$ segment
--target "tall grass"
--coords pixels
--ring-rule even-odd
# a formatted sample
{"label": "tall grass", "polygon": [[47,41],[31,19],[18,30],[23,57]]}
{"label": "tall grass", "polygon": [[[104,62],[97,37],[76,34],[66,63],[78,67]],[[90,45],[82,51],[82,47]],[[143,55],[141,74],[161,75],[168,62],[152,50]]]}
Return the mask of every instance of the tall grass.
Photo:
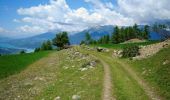
{"label": "tall grass", "polygon": [[22,70],[24,69],[30,64],[47,55],[50,52],[46,51],[48,52],[42,52],[34,53],[24,54],[10,55],[0,56],[0,79],[2,79],[11,75],[18,73]]}
{"label": "tall grass", "polygon": [[162,97],[165,97],[165,99],[170,100],[170,63],[168,62],[167,64],[163,64],[166,60],[169,61],[170,61],[170,47],[168,48],[166,48],[160,51],[160,52],[153,56],[142,60],[131,62],[129,62],[133,67],[139,74],[140,75],[154,86],[158,93],[161,94]]}

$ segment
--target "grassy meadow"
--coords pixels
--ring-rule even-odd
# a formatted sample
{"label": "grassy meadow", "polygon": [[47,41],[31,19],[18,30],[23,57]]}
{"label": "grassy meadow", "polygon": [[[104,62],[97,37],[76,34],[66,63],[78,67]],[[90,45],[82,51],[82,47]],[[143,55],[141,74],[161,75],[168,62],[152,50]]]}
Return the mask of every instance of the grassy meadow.
{"label": "grassy meadow", "polygon": [[133,62],[127,61],[136,71],[137,71],[140,76],[141,76],[151,84],[160,95],[161,93],[161,96],[166,98],[166,100],[169,100],[170,98],[170,94],[169,96],[170,92],[170,63],[164,64],[163,64],[166,60],[170,61],[170,47],[162,49],[160,52],[159,52],[153,56],[142,60],[132,61]]}
{"label": "grassy meadow", "polygon": [[49,54],[48,50],[47,52],[43,52],[33,53],[24,54],[8,55],[0,56],[0,79],[7,77],[14,74],[18,73],[24,69],[29,65],[43,57]]}
{"label": "grassy meadow", "polygon": [[93,47],[101,47],[113,49],[120,49],[130,46],[135,46],[133,45],[142,46],[148,45],[152,44],[157,43],[160,41],[156,41],[152,40],[154,41],[150,41],[135,43],[131,43],[117,44],[100,44],[90,45]]}

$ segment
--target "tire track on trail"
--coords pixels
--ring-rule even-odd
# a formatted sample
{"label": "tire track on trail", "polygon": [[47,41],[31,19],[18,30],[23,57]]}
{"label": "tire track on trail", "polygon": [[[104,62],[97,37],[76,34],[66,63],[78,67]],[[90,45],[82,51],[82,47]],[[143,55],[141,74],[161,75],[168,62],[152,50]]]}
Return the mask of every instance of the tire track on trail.
{"label": "tire track on trail", "polygon": [[[102,57],[98,57],[100,56],[95,54],[91,52],[90,51],[91,56],[95,58],[96,59],[97,59],[102,63],[104,70],[104,75],[103,80],[104,78],[103,83],[103,87],[102,96],[102,100],[116,100],[116,99],[112,94],[112,82],[111,73],[110,66],[102,59],[100,58]],[[79,48],[76,48],[81,52],[86,53],[90,53],[89,52],[83,51]]]}
{"label": "tire track on trail", "polygon": [[147,96],[148,94],[148,97],[152,100],[162,100],[162,98],[157,95],[151,87],[149,87],[147,83],[139,77],[137,75],[131,68],[128,64],[123,62],[116,59],[115,58],[115,57],[112,56],[113,60],[114,58],[115,60],[114,61],[120,65],[121,65],[123,69],[127,72],[128,72],[128,73],[131,77],[137,81],[137,82],[141,87],[141,89],[142,87],[145,92]]}
{"label": "tire track on trail", "polygon": [[104,76],[103,89],[102,100],[116,100],[116,98],[112,96],[112,84],[111,80],[112,82],[111,77],[110,66],[104,61],[98,57],[97,57],[93,55],[93,57],[99,60],[100,60],[101,64],[102,63],[104,70]]}

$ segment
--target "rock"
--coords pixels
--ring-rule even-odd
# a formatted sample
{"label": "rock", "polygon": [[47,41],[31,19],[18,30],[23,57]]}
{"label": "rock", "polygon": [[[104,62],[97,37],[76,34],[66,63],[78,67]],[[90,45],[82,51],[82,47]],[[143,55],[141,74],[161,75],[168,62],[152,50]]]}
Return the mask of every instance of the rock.
{"label": "rock", "polygon": [[166,43],[164,44],[163,45],[164,48],[168,47],[168,44]]}
{"label": "rock", "polygon": [[55,100],[61,100],[60,96],[58,96],[53,99]]}
{"label": "rock", "polygon": [[67,66],[63,66],[64,69],[68,69],[68,67]]}
{"label": "rock", "polygon": [[169,46],[170,44],[170,40],[166,40],[166,41],[161,42],[149,45],[145,46],[141,46],[141,48],[139,50],[140,55],[136,56],[135,59],[137,60],[141,60],[141,59],[149,57],[155,54],[161,50],[163,48],[165,48]]}
{"label": "rock", "polygon": [[81,97],[78,95],[73,95],[72,98],[72,100],[80,100]]}
{"label": "rock", "polygon": [[91,61],[90,63],[91,64],[89,65],[94,67],[96,64],[96,62],[95,61]]}
{"label": "rock", "polygon": [[118,50],[117,53],[119,55],[123,54],[122,53],[122,50]]}
{"label": "rock", "polygon": [[120,50],[114,50],[113,52],[113,56],[118,57],[122,57],[122,52],[124,51]]}
{"label": "rock", "polygon": [[103,48],[99,47],[97,47],[97,51],[100,52],[104,51],[103,50]]}
{"label": "rock", "polygon": [[166,59],[163,63],[163,65],[165,65],[169,63],[168,59],[167,61]]}
{"label": "rock", "polygon": [[80,52],[76,52],[73,54],[77,55],[81,53]]}
{"label": "rock", "polygon": [[105,52],[109,52],[110,50],[109,49],[105,49]]}
{"label": "rock", "polygon": [[88,68],[82,68],[79,70],[84,71],[88,70]]}

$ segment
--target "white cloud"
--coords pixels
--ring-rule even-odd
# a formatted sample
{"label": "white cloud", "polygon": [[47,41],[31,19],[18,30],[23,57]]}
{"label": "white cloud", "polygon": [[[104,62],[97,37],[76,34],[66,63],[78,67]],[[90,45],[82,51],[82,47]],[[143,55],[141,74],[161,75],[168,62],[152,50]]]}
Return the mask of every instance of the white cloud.
{"label": "white cloud", "polygon": [[41,32],[41,33],[45,31],[44,29],[38,26],[31,26],[25,25],[18,28],[18,30],[22,32],[29,33],[33,33],[37,34],[37,33]]}
{"label": "white cloud", "polygon": [[21,8],[17,10],[18,14],[20,15],[24,15],[24,18],[20,19],[14,19],[15,22],[20,22],[26,24],[17,28],[18,31],[26,33],[35,34],[45,32],[52,30],[73,31],[79,31],[92,26],[99,25],[131,25],[137,22],[138,24],[143,23],[148,23],[153,21],[158,20],[170,19],[170,11],[169,0],[163,0],[159,1],[151,0],[117,0],[117,6],[113,4],[110,2],[103,2],[100,0],[83,0],[88,3],[92,5],[92,9],[87,9],[83,7],[82,7],[75,9],[71,9],[65,0],[50,0],[49,4],[35,6],[28,8]]}
{"label": "white cloud", "polygon": [[[22,21],[22,22],[31,24],[34,26],[39,26],[40,28],[39,34],[41,32],[43,27],[43,31],[55,30],[72,31],[79,31],[92,26],[97,25],[105,25],[112,24],[110,25],[118,24],[116,25],[129,24],[133,23],[133,20],[125,17],[113,10],[113,6],[110,2],[106,3],[103,3],[98,0],[92,0],[94,1],[87,0],[85,1],[90,3],[95,7],[87,11],[87,9],[83,7],[81,7],[77,9],[71,9],[67,4],[65,0],[50,0],[50,3],[45,5],[40,5],[28,8],[21,8],[17,10],[18,14],[27,16],[20,20]],[[26,32],[25,27],[25,26],[23,26],[19,28],[22,31]],[[35,32],[33,28],[32,30],[34,31],[30,31],[31,29],[30,27],[28,30],[28,32]],[[37,32],[38,32],[37,28],[36,31]]]}
{"label": "white cloud", "polygon": [[120,12],[126,16],[129,17],[133,18],[136,22],[141,23],[148,23],[153,22],[157,20],[165,20],[170,19],[170,5],[169,7],[170,1],[168,0],[118,0],[118,7]]}

